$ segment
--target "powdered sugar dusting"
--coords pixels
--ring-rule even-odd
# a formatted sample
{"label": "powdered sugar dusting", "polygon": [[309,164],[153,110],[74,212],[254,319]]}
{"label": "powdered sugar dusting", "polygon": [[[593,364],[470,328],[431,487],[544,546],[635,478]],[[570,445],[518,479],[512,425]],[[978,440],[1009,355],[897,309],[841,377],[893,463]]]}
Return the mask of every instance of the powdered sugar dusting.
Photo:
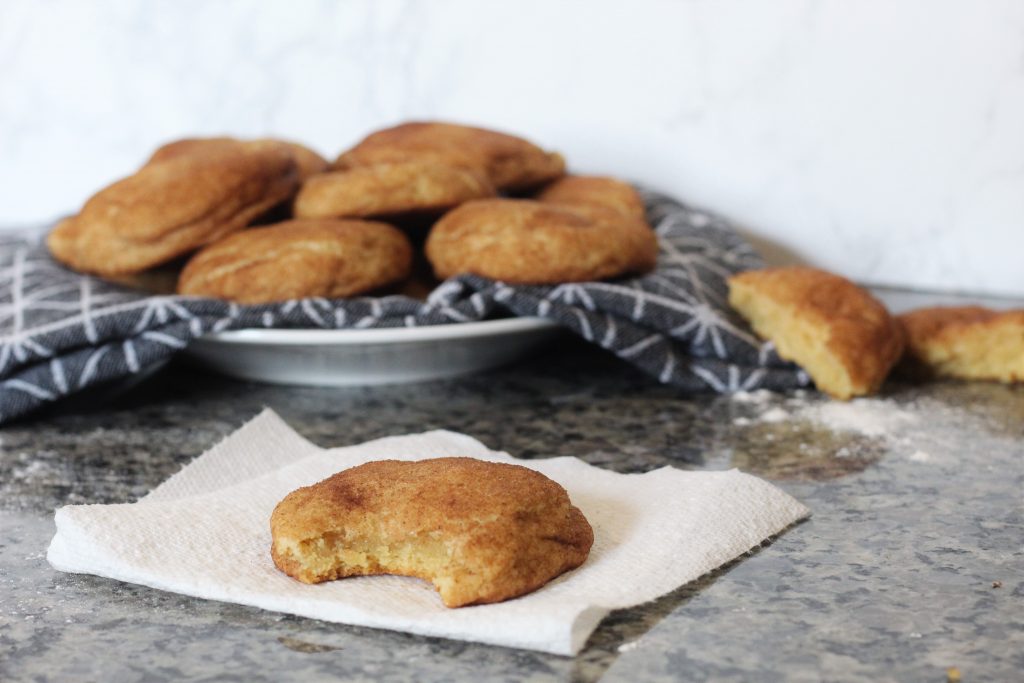
{"label": "powdered sugar dusting", "polygon": [[820,481],[858,475],[872,466],[911,477],[941,468],[954,477],[966,467],[978,467],[966,458],[965,442],[970,451],[1020,452],[1024,412],[1016,388],[986,383],[935,382],[921,387],[898,381],[887,387],[884,394],[844,402],[834,400],[817,391],[751,392],[720,406],[729,419],[726,429],[717,430],[732,466],[770,479]]}
{"label": "powdered sugar dusting", "polygon": [[754,416],[734,418],[733,423],[740,426],[756,423],[775,424],[791,421],[806,421],[839,432],[849,432],[871,437],[890,437],[904,429],[917,423],[919,418],[912,410],[890,399],[861,398],[846,402],[811,399],[803,392],[785,398],[767,391],[734,393],[732,400],[753,408]]}
{"label": "powdered sugar dusting", "polygon": [[737,391],[730,395],[731,400],[735,402],[742,403],[760,405],[765,405],[771,402],[775,394],[767,389],[761,389],[752,392],[744,391]]}
{"label": "powdered sugar dusting", "polygon": [[760,415],[758,419],[759,422],[772,423],[776,423],[783,422],[792,418],[792,414],[781,407],[773,407]]}
{"label": "powdered sugar dusting", "polygon": [[849,402],[832,402],[811,406],[800,412],[798,416],[837,431],[845,431],[879,437],[890,436],[901,428],[913,424],[917,421],[917,417],[892,401],[881,399],[856,399]]}

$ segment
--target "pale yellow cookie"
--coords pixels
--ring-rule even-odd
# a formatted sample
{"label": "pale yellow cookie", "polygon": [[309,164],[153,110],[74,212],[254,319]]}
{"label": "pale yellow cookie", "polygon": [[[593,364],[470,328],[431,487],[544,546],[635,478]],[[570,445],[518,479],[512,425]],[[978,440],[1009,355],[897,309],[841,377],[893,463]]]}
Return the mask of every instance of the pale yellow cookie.
{"label": "pale yellow cookie", "polygon": [[338,158],[334,165],[335,169],[408,161],[424,161],[473,169],[483,174],[498,190],[515,191],[529,189],[562,176],[565,171],[565,161],[559,154],[547,152],[521,138],[490,130],[442,122],[410,122],[373,133]]}
{"label": "pale yellow cookie", "polygon": [[443,279],[462,273],[470,273],[511,283],[536,284],[598,280],[630,274],[642,274],[654,268],[659,250],[654,231],[640,218],[595,205],[575,206],[552,204],[531,200],[492,199],[467,202],[446,214],[435,224],[428,237],[425,249],[437,277]]}
{"label": "pale yellow cookie", "polygon": [[742,272],[729,279],[729,304],[749,321],[757,334],[774,342],[779,355],[800,365],[811,377],[819,389],[841,400],[876,392],[903,351],[903,335],[899,326],[883,305],[862,288],[839,276],[813,268],[790,267]]}
{"label": "pale yellow cookie", "polygon": [[495,196],[496,191],[486,177],[472,169],[449,166],[427,161],[406,161],[356,167],[351,169],[322,174],[308,180],[301,189],[294,203],[294,213],[299,218],[393,216],[409,213],[437,214],[472,199]]}
{"label": "pale yellow cookie", "polygon": [[449,457],[411,462],[391,460],[374,461],[341,472],[314,485],[293,491],[276,506],[270,519],[273,561],[280,570],[304,583],[314,583],[353,576],[392,574],[417,577],[433,583],[446,607],[454,607],[502,601],[534,591],[561,574],[584,563],[593,542],[593,530],[561,486],[536,471],[517,465],[487,462],[470,458]]}
{"label": "pale yellow cookie", "polygon": [[56,259],[78,271],[107,276],[135,273],[172,260],[245,227],[272,207],[293,196],[299,185],[299,171],[292,154],[278,146],[226,145],[198,154],[181,154],[162,162],[148,164],[134,174],[107,187],[88,200],[78,215],[62,221],[48,236],[47,245]]}
{"label": "pale yellow cookie", "polygon": [[629,184],[610,177],[582,176],[569,175],[557,180],[546,186],[536,197],[537,201],[574,206],[598,206],[618,211],[641,219],[645,219],[645,207],[641,197],[634,187]]}
{"label": "pale yellow cookie", "polygon": [[203,249],[188,262],[179,279],[178,294],[212,297],[250,304],[314,297],[341,298],[366,293],[406,279],[411,272],[412,248],[404,233],[385,223],[354,220],[309,219],[290,221],[240,232]]}
{"label": "pale yellow cookie", "polygon": [[1024,310],[998,311],[976,306],[966,307],[938,307],[917,310],[898,316],[907,336],[906,358],[909,362],[935,375],[967,379],[990,380],[1008,383],[1024,381]]}

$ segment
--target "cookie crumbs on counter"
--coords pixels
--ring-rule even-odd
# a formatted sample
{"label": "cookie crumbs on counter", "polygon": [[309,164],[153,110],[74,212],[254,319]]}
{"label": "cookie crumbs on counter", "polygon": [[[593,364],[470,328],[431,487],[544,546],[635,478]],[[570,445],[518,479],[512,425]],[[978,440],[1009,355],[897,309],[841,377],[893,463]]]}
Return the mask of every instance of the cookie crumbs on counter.
{"label": "cookie crumbs on counter", "polygon": [[776,423],[786,421],[792,417],[789,412],[782,408],[774,407],[763,413],[759,418],[759,422],[770,423]]}
{"label": "cookie crumbs on counter", "polygon": [[730,397],[734,402],[764,405],[773,400],[774,392],[766,389],[760,389],[751,392],[743,390],[732,393]]}
{"label": "cookie crumbs on counter", "polygon": [[622,644],[623,645],[618,646],[617,650],[619,653],[623,653],[631,651],[635,649],[640,646],[642,640],[638,639],[636,640],[627,642]]}
{"label": "cookie crumbs on counter", "polygon": [[947,683],[959,683],[961,680],[961,675],[960,670],[956,667],[949,667],[946,672],[947,674]]}
{"label": "cookie crumbs on counter", "polygon": [[997,589],[997,588],[1001,588],[1003,584],[1002,581],[996,580],[992,582],[992,588]]}

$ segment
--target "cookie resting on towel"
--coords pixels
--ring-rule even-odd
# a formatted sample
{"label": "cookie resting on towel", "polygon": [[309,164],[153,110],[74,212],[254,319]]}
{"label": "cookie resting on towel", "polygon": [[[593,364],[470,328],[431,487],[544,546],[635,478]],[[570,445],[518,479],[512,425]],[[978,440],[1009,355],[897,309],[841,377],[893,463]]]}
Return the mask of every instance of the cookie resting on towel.
{"label": "cookie resting on towel", "polygon": [[561,574],[584,564],[593,543],[593,530],[561,485],[533,470],[521,466],[456,457],[411,461],[377,460],[338,473],[318,483],[289,493],[276,507],[271,515],[272,557],[276,566],[291,577],[308,584],[354,576],[389,574],[417,577],[433,583],[446,607],[499,602],[534,591]]}
{"label": "cookie resting on towel", "polygon": [[876,392],[903,351],[903,335],[899,326],[883,305],[862,288],[839,276],[813,268],[791,267],[748,271],[732,276],[729,280],[729,304],[749,321],[758,335],[774,342],[780,357],[797,363],[809,374],[819,389],[836,398],[846,400],[852,397]]}
{"label": "cookie resting on towel", "polygon": [[77,271],[109,276],[136,273],[176,258],[243,228],[272,207],[294,195],[299,185],[298,167],[291,153],[277,146],[219,146],[202,154],[182,154],[159,163],[148,164],[134,174],[107,187],[88,200],[78,215],[63,220],[48,234],[47,247],[57,260]]}
{"label": "cookie resting on towel", "polygon": [[559,154],[547,152],[524,139],[490,130],[448,123],[434,122],[410,122],[372,133],[337,159],[333,167],[339,170],[382,163],[409,161],[427,161],[472,169],[484,174],[499,191],[518,191],[528,189],[562,176],[565,171],[565,161]]}
{"label": "cookie resting on towel", "polygon": [[306,182],[296,198],[294,207],[295,215],[300,218],[393,216],[407,213],[428,213],[437,214],[469,200],[496,196],[496,191],[487,178],[479,172],[469,168],[449,166],[429,161],[404,161],[361,166],[319,175]]}
{"label": "cookie resting on towel", "polygon": [[996,311],[976,306],[966,307],[940,307],[914,310],[898,317],[906,333],[907,343],[905,358],[912,368],[933,375],[957,378],[1000,381],[1005,383],[1024,382],[1024,310]]}
{"label": "cookie resting on towel", "polygon": [[311,297],[340,298],[366,293],[403,280],[410,275],[413,250],[407,236],[389,224],[359,220],[306,219],[288,221],[266,227],[254,228],[235,234],[200,251],[186,264],[178,283],[178,294],[211,297],[249,304],[272,302]]}
{"label": "cookie resting on towel", "polygon": [[438,278],[444,279],[462,273],[470,273],[510,283],[531,284],[590,281],[646,272],[655,267],[658,250],[657,237],[644,220],[605,207],[589,205],[572,206],[545,203],[532,200],[492,199],[467,202],[443,216],[432,228],[425,246],[426,254]]}

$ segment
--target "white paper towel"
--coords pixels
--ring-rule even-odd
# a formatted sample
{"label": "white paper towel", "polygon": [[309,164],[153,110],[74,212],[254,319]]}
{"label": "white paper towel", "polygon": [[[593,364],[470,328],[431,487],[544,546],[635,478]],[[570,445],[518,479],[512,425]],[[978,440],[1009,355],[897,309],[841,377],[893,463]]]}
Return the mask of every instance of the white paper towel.
{"label": "white paper towel", "polygon": [[[203,598],[231,602],[330,621],[570,655],[577,653],[602,618],[612,609],[628,607],[654,599],[730,561],[809,514],[808,508],[767,482],[739,472],[686,472],[667,467],[643,474],[617,474],[569,457],[523,461],[489,449],[468,436],[444,431],[380,439],[355,446],[324,450],[304,440],[271,411],[265,411],[134,504],[65,506],[55,513],[57,532],[48,551],[48,560],[57,570],[93,574]],[[595,542],[586,564],[526,596],[497,604],[447,609],[430,584],[416,579],[390,576],[352,578],[315,585],[301,584],[275,569],[270,557],[269,517],[276,503],[295,488],[316,482],[346,468],[377,459],[413,460],[454,455],[525,465],[563,485],[594,528]]]}

